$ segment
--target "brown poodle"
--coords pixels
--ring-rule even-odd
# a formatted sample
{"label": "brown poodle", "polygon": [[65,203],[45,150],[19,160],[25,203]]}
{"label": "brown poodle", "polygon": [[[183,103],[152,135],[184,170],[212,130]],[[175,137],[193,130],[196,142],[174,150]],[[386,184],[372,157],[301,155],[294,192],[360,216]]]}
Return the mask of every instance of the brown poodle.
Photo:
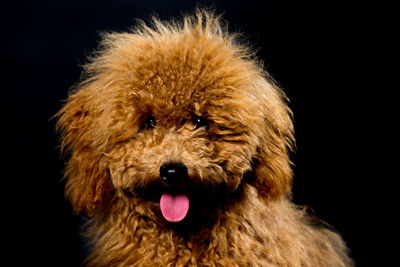
{"label": "brown poodle", "polygon": [[194,16],[185,16],[182,22],[176,21],[164,22],[154,19],[151,27],[142,22],[132,32],[105,34],[99,50],[85,66],[83,78],[59,113],[58,127],[62,138],[61,149],[69,155],[66,167],[66,194],[76,212],[85,212],[92,218],[87,231],[93,244],[93,251],[85,263],[90,266],[353,266],[343,241],[337,234],[318,223],[290,201],[292,174],[288,154],[294,141],[291,114],[284,94],[275,84],[249,50],[238,41],[238,35],[229,34],[217,16],[205,11],[197,11]]}

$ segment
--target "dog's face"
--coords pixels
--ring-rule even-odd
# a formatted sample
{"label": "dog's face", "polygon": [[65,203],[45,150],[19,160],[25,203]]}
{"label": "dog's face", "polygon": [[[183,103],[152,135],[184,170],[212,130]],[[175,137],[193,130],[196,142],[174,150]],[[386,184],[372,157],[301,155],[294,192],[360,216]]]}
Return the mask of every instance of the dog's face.
{"label": "dog's face", "polygon": [[133,212],[157,221],[163,220],[173,222],[215,210],[229,202],[245,183],[256,187],[260,197],[267,199],[279,198],[290,190],[291,173],[287,153],[292,137],[292,127],[289,110],[283,100],[284,96],[265,76],[260,68],[232,38],[222,33],[217,21],[212,16],[193,22],[186,21],[183,27],[165,28],[159,23],[157,30],[146,30],[139,33],[113,34],[105,37],[102,52],[86,66],[87,76],[60,112],[59,127],[62,133],[62,147],[71,153],[66,169],[67,183],[67,193],[76,211],[85,210],[91,214],[111,209],[119,203],[128,203]]}

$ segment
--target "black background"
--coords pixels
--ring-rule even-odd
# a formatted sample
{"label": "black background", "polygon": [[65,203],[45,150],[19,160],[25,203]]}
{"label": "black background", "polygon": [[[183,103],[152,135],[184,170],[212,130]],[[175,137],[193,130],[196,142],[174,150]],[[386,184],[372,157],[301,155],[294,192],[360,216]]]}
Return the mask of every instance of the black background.
{"label": "black background", "polygon": [[[249,41],[258,51],[258,55],[265,63],[266,68],[285,90],[291,101],[290,105],[293,110],[298,151],[291,157],[295,163],[294,202],[312,207],[316,215],[333,225],[343,236],[359,266],[370,266],[374,255],[371,241],[374,234],[367,222],[372,209],[379,213],[365,193],[365,184],[372,184],[373,170],[369,167],[365,119],[366,110],[365,97],[374,87],[364,81],[369,78],[368,65],[373,56],[367,39],[375,25],[374,16],[366,15],[365,6],[334,1],[226,1],[200,1],[200,6],[214,6],[218,12],[224,12],[232,30],[244,32]],[[8,223],[4,231],[8,238],[6,245],[9,253],[5,255],[16,266],[25,261],[44,266],[78,266],[84,257],[79,238],[80,219],[72,214],[70,205],[64,200],[63,185],[61,181],[63,163],[57,148],[58,142],[54,127],[55,121],[50,119],[60,108],[70,88],[79,78],[86,55],[95,49],[102,31],[124,31],[135,23],[135,18],[148,20],[153,13],[164,19],[181,16],[181,12],[191,12],[196,5],[195,1],[130,1],[126,0],[102,1],[13,1],[1,6],[2,56],[1,84],[3,117],[2,132],[6,134],[3,144],[6,161],[2,160],[4,171],[2,177],[4,195],[2,219]]]}

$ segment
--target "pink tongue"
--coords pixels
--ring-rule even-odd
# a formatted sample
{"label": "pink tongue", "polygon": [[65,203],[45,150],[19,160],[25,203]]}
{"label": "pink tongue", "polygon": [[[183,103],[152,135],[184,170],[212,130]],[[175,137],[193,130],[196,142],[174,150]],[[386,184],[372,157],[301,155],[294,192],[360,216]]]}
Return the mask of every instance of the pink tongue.
{"label": "pink tongue", "polygon": [[161,195],[160,203],[161,211],[165,219],[170,222],[178,222],[183,220],[186,216],[189,209],[189,200],[187,196],[187,195],[182,194],[178,195],[174,195],[166,193],[165,193]]}

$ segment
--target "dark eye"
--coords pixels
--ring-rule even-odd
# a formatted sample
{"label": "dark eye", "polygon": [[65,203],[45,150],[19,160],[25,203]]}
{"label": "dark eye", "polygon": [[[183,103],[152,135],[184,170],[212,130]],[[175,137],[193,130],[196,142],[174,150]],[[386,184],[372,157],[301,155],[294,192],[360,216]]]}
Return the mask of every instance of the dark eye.
{"label": "dark eye", "polygon": [[206,120],[202,117],[195,114],[193,114],[192,121],[192,123],[196,126],[196,130],[197,129],[204,126],[206,126],[207,128],[208,124],[207,120]]}
{"label": "dark eye", "polygon": [[146,119],[143,124],[143,128],[149,129],[153,129],[157,124],[156,119],[151,115],[149,115]]}

